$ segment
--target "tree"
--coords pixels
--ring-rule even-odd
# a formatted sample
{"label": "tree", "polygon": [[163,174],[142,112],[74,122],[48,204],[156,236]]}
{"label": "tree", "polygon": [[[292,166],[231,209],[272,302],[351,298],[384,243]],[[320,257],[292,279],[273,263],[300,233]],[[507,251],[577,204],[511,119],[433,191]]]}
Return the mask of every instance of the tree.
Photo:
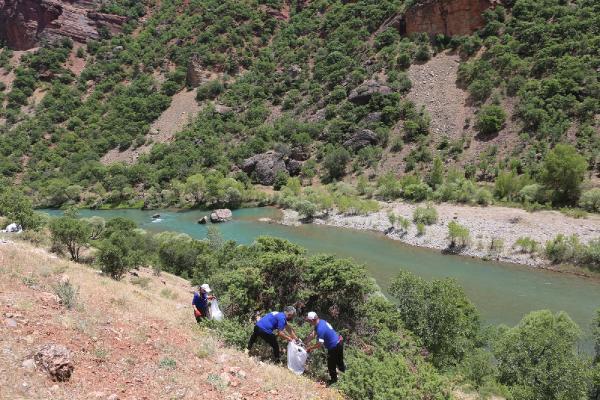
{"label": "tree", "polygon": [[103,240],[98,246],[99,250],[97,260],[101,267],[102,272],[117,280],[121,279],[130,269],[137,267],[143,264],[147,256],[147,252],[140,242],[141,237],[139,233],[131,231],[116,231],[108,238]]}
{"label": "tree", "polygon": [[454,248],[458,246],[462,248],[468,245],[470,237],[469,229],[455,221],[448,222],[448,237],[450,240],[450,247]]}
{"label": "tree", "polygon": [[441,159],[438,155],[434,160],[432,169],[428,177],[427,182],[431,188],[435,189],[443,183],[444,177],[444,167]]}
{"label": "tree", "polygon": [[429,282],[409,272],[402,272],[391,282],[390,293],[398,302],[398,307],[406,328],[420,337],[426,347],[433,355],[433,361],[436,366],[448,366],[457,364],[476,346],[480,332],[479,314],[460,286],[453,279],[434,280]]}
{"label": "tree", "polygon": [[506,118],[506,114],[501,106],[495,105],[491,105],[487,106],[484,106],[477,115],[475,127],[482,135],[486,135],[493,134],[499,132],[502,127],[504,123]]}
{"label": "tree", "polygon": [[82,247],[86,245],[90,237],[92,230],[88,223],[82,220],[69,216],[63,216],[54,219],[50,223],[50,231],[53,242],[66,247],[70,255],[72,260],[78,262],[80,257],[80,251]]}
{"label": "tree", "polygon": [[346,166],[350,159],[350,153],[345,148],[341,147],[335,147],[327,153],[323,161],[323,165],[327,172],[327,178],[330,180],[337,180],[345,175]]}
{"label": "tree", "polygon": [[586,398],[587,393],[586,363],[574,352],[580,336],[580,329],[563,311],[553,315],[548,309],[527,314],[516,327],[503,330],[493,346],[493,351],[498,363],[499,381],[509,386],[514,399],[531,400],[543,399],[548,400],[578,400]]}
{"label": "tree", "polygon": [[573,146],[564,144],[557,144],[555,148],[548,153],[545,158],[542,167],[542,172],[540,178],[541,183],[553,193],[553,203],[559,205],[571,205],[576,203],[580,196],[581,186],[587,167],[587,163],[585,158],[579,154]]}
{"label": "tree", "polygon": [[22,226],[23,229],[36,228],[41,224],[41,220],[34,211],[31,200],[18,190],[8,188],[3,191],[0,191],[0,214],[5,216],[15,223]]}

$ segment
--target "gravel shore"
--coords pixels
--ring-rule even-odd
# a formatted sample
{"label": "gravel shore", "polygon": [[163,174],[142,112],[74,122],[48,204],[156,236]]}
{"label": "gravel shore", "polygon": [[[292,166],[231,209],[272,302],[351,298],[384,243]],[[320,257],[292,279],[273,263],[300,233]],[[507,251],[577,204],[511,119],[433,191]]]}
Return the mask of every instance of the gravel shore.
{"label": "gravel shore", "polygon": [[[533,266],[543,266],[549,263],[544,259],[519,252],[512,247],[518,238],[527,236],[537,241],[542,245],[560,233],[567,235],[576,234],[583,243],[600,236],[600,215],[590,215],[585,219],[577,219],[566,216],[556,211],[540,211],[531,213],[521,209],[491,206],[487,207],[478,207],[450,204],[435,204],[439,216],[436,224],[427,226],[425,234],[421,236],[417,235],[416,227],[413,223],[405,234],[398,229],[392,229],[387,215],[391,211],[412,221],[413,209],[424,204],[396,203],[381,203],[381,211],[363,216],[351,216],[333,212],[326,217],[313,219],[312,223],[355,229],[381,232],[393,239],[412,245],[440,250],[447,250],[449,245],[447,224],[453,220],[468,228],[470,232],[470,245],[462,250],[460,254],[470,256]],[[300,223],[297,211],[285,210],[281,224],[294,225]],[[504,241],[502,251],[495,252],[490,249],[492,239]]]}

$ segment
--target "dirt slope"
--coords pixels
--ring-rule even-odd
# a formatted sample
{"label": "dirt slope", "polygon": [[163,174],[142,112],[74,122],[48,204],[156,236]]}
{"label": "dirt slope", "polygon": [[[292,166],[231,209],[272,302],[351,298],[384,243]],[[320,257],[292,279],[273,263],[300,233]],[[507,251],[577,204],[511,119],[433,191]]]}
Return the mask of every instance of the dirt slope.
{"label": "dirt slope", "polygon": [[141,154],[145,154],[149,153],[153,143],[163,143],[171,141],[176,133],[180,131],[188,124],[192,122],[201,109],[195,98],[196,94],[195,90],[188,91],[184,90],[172,96],[171,104],[151,126],[150,133],[147,137],[152,143],[143,145],[135,149],[130,148],[122,152],[117,148],[111,150],[101,158],[101,162],[106,165],[117,162],[123,162],[129,164],[133,164]]}
{"label": "dirt slope", "polygon": [[[306,379],[297,377],[286,369],[261,363],[239,352],[223,347],[210,333],[197,329],[190,310],[191,287],[187,281],[165,274],[158,279],[146,271],[140,271],[140,277],[146,284],[132,284],[130,276],[119,282],[101,276],[89,267],[67,262],[27,243],[0,241],[0,399],[51,399],[55,400],[118,399],[336,399],[341,397],[337,393]],[[75,366],[74,372],[69,382],[52,382],[43,372],[26,368],[23,364],[38,348],[47,343],[63,344],[72,352]],[[57,302],[52,287],[66,277],[79,288],[78,305],[69,311]]]}

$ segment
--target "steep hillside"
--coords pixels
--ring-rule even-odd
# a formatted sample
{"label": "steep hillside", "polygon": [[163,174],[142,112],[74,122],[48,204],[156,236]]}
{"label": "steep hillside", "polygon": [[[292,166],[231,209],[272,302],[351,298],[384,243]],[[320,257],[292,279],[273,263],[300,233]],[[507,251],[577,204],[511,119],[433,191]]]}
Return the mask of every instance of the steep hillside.
{"label": "steep hillside", "polygon": [[[224,399],[339,399],[340,395],[307,379],[299,378],[285,369],[262,363],[239,352],[225,347],[207,331],[196,328],[189,304],[192,292],[189,282],[166,273],[157,278],[148,270],[139,270],[139,276],[131,276],[120,282],[101,276],[91,268],[59,259],[41,249],[22,243],[13,243],[2,240],[0,246],[0,394],[2,399],[154,399],[194,399],[201,398]],[[70,353],[70,359],[74,368],[69,380],[62,382],[53,382],[43,369],[42,362],[32,362],[39,349],[48,344],[65,346]],[[68,280],[79,292],[71,309],[60,303],[54,288]]]}
{"label": "steep hillside", "polygon": [[[473,0],[381,1],[365,0],[356,2],[257,0],[231,1],[200,0],[145,2],[145,9],[125,0],[99,4],[74,2],[68,6],[87,10],[84,15],[122,18],[121,29],[96,27],[83,38],[53,20],[45,26],[39,17],[29,46],[19,45],[5,33],[6,43],[16,49],[37,45],[17,61],[8,47],[0,52],[4,125],[0,126],[1,174],[10,181],[17,179],[39,205],[56,206],[67,203],[163,206],[223,205],[236,206],[244,202],[265,200],[252,189],[250,183],[281,186],[289,176],[300,176],[304,183],[366,180],[375,195],[382,197],[380,177],[389,171],[394,179],[408,175],[398,196],[415,199],[406,182],[420,186],[418,198],[488,203],[492,194],[499,201],[576,206],[581,192],[597,184],[599,148],[597,56],[599,5],[593,1]],[[572,146],[581,157],[575,165],[576,188],[568,197],[555,191],[561,184],[546,178],[542,162],[560,143]],[[483,189],[507,174],[511,178],[510,191],[500,188],[480,195],[450,196],[428,178],[436,158],[454,178]],[[186,182],[194,174],[215,182],[221,192],[216,196],[194,196]],[[23,8],[26,0],[1,3],[2,16]],[[538,187],[521,193],[522,188],[534,184]],[[87,45],[73,47],[72,39]],[[21,12],[32,20],[37,14]]]}

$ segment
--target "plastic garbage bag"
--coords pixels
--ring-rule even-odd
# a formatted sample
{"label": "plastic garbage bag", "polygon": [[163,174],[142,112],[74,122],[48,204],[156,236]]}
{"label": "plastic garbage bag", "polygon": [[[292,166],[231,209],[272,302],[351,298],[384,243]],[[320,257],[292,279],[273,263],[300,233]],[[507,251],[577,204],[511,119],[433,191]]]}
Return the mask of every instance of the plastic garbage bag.
{"label": "plastic garbage bag", "polygon": [[216,300],[212,300],[210,307],[210,319],[218,321],[220,321],[224,318],[224,314],[223,313],[220,309],[218,303],[219,302],[215,299]]}
{"label": "plastic garbage bag", "polygon": [[301,375],[304,371],[306,362],[308,355],[306,350],[300,342],[300,344],[293,341],[288,343],[287,352],[287,365],[289,370],[298,375]]}

